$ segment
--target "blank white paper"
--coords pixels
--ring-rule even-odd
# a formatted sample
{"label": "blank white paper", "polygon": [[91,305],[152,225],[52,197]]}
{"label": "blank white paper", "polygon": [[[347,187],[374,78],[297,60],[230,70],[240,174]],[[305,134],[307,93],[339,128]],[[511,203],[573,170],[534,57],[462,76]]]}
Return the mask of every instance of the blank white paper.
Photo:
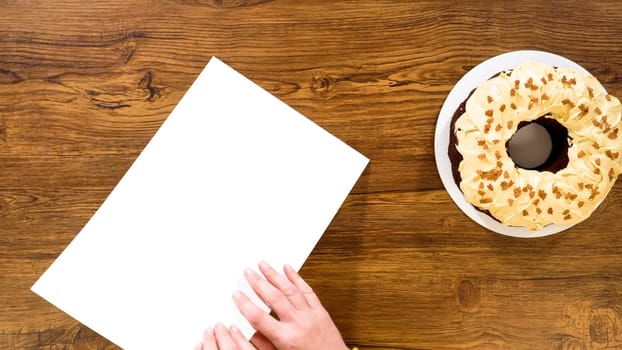
{"label": "blank white paper", "polygon": [[231,296],[235,289],[249,289],[242,278],[244,267],[254,267],[262,258],[278,268],[287,262],[299,270],[366,166],[368,159],[219,60],[213,57],[194,83],[102,205],[70,244],[33,286],[32,290],[63,311],[124,349],[192,349],[202,336],[204,329],[217,323],[237,324],[249,338],[253,331],[235,308]]}

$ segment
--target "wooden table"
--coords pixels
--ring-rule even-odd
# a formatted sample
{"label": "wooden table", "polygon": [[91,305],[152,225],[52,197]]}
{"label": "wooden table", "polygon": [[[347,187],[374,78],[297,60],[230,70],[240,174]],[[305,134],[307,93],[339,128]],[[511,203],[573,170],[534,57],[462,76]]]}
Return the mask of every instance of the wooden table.
{"label": "wooden table", "polygon": [[371,159],[370,164],[301,271],[322,299],[349,345],[365,349],[622,349],[622,185],[620,181],[590,219],[560,234],[538,239],[515,239],[492,233],[470,220],[453,203],[440,182],[433,154],[433,136],[437,115],[448,92],[461,76],[486,58],[518,49],[540,49],[569,57],[593,73],[614,96],[622,97],[622,4],[618,1],[338,1],[184,0],[159,2],[115,0],[105,1],[0,2],[0,349],[113,349],[117,348],[28,290],[34,282],[86,223],[189,87],[211,56],[215,55]]}

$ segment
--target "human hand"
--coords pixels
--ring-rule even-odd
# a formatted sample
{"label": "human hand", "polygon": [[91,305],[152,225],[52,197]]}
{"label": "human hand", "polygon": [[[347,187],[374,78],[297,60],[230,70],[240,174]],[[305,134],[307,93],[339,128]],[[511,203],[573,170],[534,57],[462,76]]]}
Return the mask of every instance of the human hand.
{"label": "human hand", "polygon": [[203,343],[198,345],[194,350],[250,350],[256,348],[260,350],[314,350],[318,349],[333,350],[348,350],[336,326],[312,289],[289,264],[284,267],[284,275],[280,274],[265,262],[261,262],[258,267],[264,277],[251,269],[245,269],[245,277],[255,292],[274,312],[278,318],[276,319],[251,302],[249,298],[241,292],[235,292],[233,298],[241,313],[258,332],[251,340],[255,347],[245,339],[237,327],[233,326],[229,329],[220,324],[213,329],[208,329],[205,333]]}
{"label": "human hand", "polygon": [[[308,349],[343,350],[347,348],[336,326],[316,295],[311,288],[290,265],[284,265],[284,275],[280,274],[265,262],[260,262],[259,268],[265,279],[251,269],[245,269],[245,277],[255,292],[274,312],[278,318],[277,320],[252,303],[247,296],[240,292],[234,293],[234,301],[244,316],[249,322],[264,338],[258,337],[256,343],[267,339],[278,350],[304,350]],[[258,346],[267,346],[262,344]]]}
{"label": "human hand", "polygon": [[222,324],[220,323],[213,328],[209,328],[204,332],[203,341],[195,346],[195,350],[256,350],[256,348],[248,341],[237,327],[232,326],[228,329]]}

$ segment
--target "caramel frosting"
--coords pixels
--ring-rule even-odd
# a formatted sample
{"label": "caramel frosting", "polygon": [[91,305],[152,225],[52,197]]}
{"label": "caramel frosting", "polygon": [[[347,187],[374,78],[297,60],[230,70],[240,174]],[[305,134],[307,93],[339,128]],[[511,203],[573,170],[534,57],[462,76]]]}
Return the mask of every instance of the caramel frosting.
{"label": "caramel frosting", "polygon": [[[480,85],[467,100],[465,113],[456,120],[457,149],[463,157],[459,167],[461,177],[460,188],[468,202],[489,213],[504,225],[526,227],[531,230],[537,230],[549,224],[566,226],[575,224],[588,218],[609,191],[622,170],[621,104],[617,98],[607,94],[595,77],[569,68],[557,68],[543,63],[526,62],[507,72],[503,72]],[[556,172],[529,170],[517,167],[506,151],[506,142],[516,133],[520,121],[532,121],[542,116],[555,119],[569,131],[568,166]]]}

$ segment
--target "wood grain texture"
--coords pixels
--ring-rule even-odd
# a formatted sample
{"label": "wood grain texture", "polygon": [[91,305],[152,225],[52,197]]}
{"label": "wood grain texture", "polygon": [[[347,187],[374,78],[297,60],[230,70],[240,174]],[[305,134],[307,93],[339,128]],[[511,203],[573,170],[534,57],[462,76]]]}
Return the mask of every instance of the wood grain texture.
{"label": "wood grain texture", "polygon": [[488,232],[461,214],[442,187],[433,158],[433,136],[437,115],[448,92],[462,75],[486,58],[511,50],[536,49],[564,55],[592,72],[614,96],[622,97],[622,5],[617,1],[403,1],[187,0],[151,2],[114,0],[102,2],[62,1],[0,1],[0,349],[113,349],[117,347],[28,291],[31,285],[86,223],[189,87],[211,56],[215,55],[371,159],[370,164],[301,271],[320,296],[350,345],[365,349],[622,349],[622,185],[618,182],[607,199],[590,219],[563,233],[541,239],[514,239]]}

